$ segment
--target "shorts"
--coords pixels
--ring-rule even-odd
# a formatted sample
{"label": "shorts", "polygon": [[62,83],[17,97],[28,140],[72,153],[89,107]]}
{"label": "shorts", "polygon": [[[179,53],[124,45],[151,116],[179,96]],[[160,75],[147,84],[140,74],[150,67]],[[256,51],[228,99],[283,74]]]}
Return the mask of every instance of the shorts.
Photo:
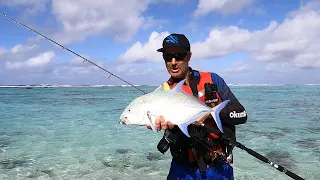
{"label": "shorts", "polygon": [[212,167],[208,168],[205,172],[200,172],[200,170],[199,169],[195,170],[195,169],[191,167],[186,165],[182,165],[172,161],[169,173],[167,177],[167,180],[233,180],[234,178],[233,173],[233,169],[229,164],[225,163],[220,166],[216,167]]}

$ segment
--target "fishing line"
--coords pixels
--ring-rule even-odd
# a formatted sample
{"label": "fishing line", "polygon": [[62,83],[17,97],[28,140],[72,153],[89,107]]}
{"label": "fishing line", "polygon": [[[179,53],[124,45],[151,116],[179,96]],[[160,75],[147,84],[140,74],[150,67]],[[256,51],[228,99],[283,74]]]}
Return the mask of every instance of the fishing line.
{"label": "fishing line", "polygon": [[[147,92],[135,86],[129,82],[116,75],[102,67],[93,62],[86,58],[82,56],[68,48],[55,41],[48,37],[31,28],[24,24],[9,16],[1,12],[0,13],[0,14],[4,16],[10,20],[13,21],[19,25],[39,35],[47,40],[48,40],[62,48],[62,49],[67,51],[79,57],[85,61],[91,64],[108,73],[112,76],[118,79],[135,88],[145,94],[147,94]],[[123,87],[117,84],[115,84],[121,87]]]}

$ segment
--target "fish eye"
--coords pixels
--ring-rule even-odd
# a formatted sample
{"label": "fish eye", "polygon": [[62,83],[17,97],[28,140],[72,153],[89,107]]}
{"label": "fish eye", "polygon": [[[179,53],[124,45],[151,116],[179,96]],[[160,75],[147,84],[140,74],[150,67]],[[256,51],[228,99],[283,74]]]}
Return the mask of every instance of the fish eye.
{"label": "fish eye", "polygon": [[128,109],[129,112],[132,110]]}

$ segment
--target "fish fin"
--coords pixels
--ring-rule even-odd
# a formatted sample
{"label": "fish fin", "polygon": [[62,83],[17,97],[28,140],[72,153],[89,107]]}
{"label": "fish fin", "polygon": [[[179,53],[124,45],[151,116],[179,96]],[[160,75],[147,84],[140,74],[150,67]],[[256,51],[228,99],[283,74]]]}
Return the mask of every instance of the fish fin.
{"label": "fish fin", "polygon": [[228,104],[230,100],[226,100],[224,101],[211,109],[211,114],[220,131],[223,133],[222,123],[221,122],[219,114],[222,109]]}
{"label": "fish fin", "polygon": [[153,131],[157,131],[155,125],[153,123],[152,116],[150,112],[151,111],[147,111],[147,113],[146,113],[150,123],[151,127]]}
{"label": "fish fin", "polygon": [[190,124],[192,124],[192,123],[197,121],[207,114],[209,112],[202,111],[204,112],[201,112],[193,117],[191,119],[184,123],[180,124],[177,125],[184,134],[188,137],[190,137],[189,132],[188,134],[188,129],[187,129]]}
{"label": "fish fin", "polygon": [[166,83],[163,83],[155,89],[152,91],[155,92],[167,90],[171,90],[169,85],[167,84],[169,83],[164,82]]}
{"label": "fish fin", "polygon": [[197,121],[196,120],[195,124],[200,124],[204,123],[204,122],[211,114],[211,112],[208,112],[208,113]]}
{"label": "fish fin", "polygon": [[163,90],[163,86],[161,85],[159,86],[155,89],[154,88],[153,92],[162,91]]}
{"label": "fish fin", "polygon": [[180,92],[184,92],[182,89],[182,87],[184,83],[186,80],[184,80],[186,79],[182,80],[172,89],[170,90],[173,91]]}

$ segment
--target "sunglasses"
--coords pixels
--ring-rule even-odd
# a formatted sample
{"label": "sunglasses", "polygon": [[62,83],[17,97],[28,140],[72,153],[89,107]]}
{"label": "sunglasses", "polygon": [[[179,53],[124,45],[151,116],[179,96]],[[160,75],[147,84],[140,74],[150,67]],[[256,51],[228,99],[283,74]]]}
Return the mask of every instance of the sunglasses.
{"label": "sunglasses", "polygon": [[182,52],[184,53],[177,53],[173,54],[165,53],[163,55],[163,59],[167,62],[171,62],[172,58],[174,58],[178,61],[180,61],[184,60],[184,59],[187,55],[189,53],[185,52]]}

